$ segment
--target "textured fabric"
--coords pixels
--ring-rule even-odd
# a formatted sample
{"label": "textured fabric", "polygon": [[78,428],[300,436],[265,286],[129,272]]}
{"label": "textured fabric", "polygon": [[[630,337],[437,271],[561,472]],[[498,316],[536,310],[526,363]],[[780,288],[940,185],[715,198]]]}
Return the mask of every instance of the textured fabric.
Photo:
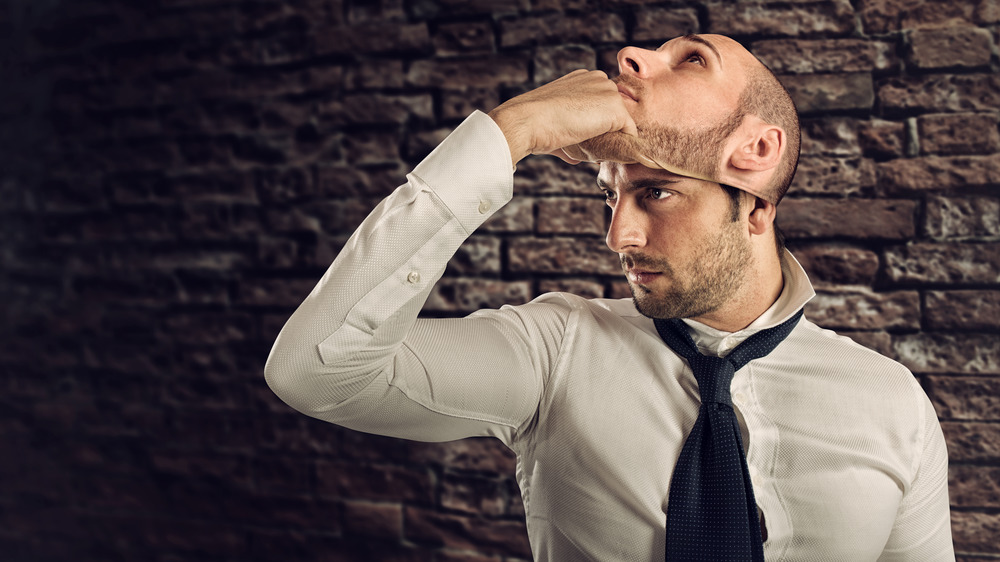
{"label": "textured fabric", "polygon": [[[533,555],[537,561],[658,561],[663,559],[669,476],[699,410],[697,383],[686,363],[662,342],[651,320],[640,315],[630,300],[588,299],[561,293],[547,294],[525,305],[480,311],[465,319],[416,319],[424,300],[454,252],[475,228],[512,198],[512,173],[506,139],[488,116],[476,112],[455,131],[365,220],[316,286],[286,324],[273,347],[264,372],[269,385],[286,402],[308,415],[363,431],[426,441],[441,441],[473,436],[497,436],[517,454],[516,476],[521,489]],[[756,498],[767,525],[766,560],[952,560],[945,446],[935,412],[914,377],[901,365],[802,319],[778,349],[735,372],[731,389]],[[813,295],[808,279],[790,254],[786,255],[783,293],[773,307],[743,331],[727,335],[695,322],[685,321],[702,352],[721,355],[751,334],[786,320]]]}
{"label": "textured fabric", "polygon": [[764,561],[760,522],[737,419],[732,406],[730,387],[735,372],[750,361],[767,355],[787,337],[802,316],[800,312],[775,327],[757,332],[737,346],[726,358],[702,355],[683,321],[678,319],[655,320],[654,324],[660,336],[671,349],[686,359],[697,381],[701,405],[695,424],[685,441],[672,476],[667,515],[667,560],[745,560],[760,562]]}

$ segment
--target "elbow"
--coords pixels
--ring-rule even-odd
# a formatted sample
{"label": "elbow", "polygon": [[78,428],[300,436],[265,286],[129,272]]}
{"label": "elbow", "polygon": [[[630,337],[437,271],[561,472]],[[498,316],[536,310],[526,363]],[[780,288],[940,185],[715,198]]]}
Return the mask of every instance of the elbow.
{"label": "elbow", "polygon": [[301,355],[303,350],[297,349],[291,349],[279,338],[272,348],[264,367],[264,378],[267,385],[274,394],[285,404],[302,413],[309,415],[314,415],[317,408],[315,391],[313,387],[317,378],[310,368],[309,361]]}

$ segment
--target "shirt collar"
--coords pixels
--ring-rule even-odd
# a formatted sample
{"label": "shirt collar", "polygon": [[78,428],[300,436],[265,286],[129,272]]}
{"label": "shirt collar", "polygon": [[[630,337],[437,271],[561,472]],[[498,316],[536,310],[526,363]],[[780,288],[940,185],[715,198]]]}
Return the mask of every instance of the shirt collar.
{"label": "shirt collar", "polygon": [[777,300],[762,314],[747,327],[737,332],[727,332],[713,328],[697,321],[688,319],[683,320],[688,326],[695,344],[702,353],[724,357],[733,349],[756,332],[779,325],[793,315],[815,296],[815,292],[803,268],[790,252],[785,248],[782,262],[783,286],[782,291]]}

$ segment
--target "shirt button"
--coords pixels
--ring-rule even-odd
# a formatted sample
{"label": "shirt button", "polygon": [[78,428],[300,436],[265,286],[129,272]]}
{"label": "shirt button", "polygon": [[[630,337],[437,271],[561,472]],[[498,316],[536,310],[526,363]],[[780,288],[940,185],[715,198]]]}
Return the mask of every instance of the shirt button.
{"label": "shirt button", "polygon": [[415,271],[411,271],[407,276],[407,281],[412,284],[417,284],[420,280],[420,276],[419,272]]}
{"label": "shirt button", "polygon": [[485,200],[481,200],[478,207],[478,212],[481,214],[485,214],[491,209],[491,205],[489,201]]}

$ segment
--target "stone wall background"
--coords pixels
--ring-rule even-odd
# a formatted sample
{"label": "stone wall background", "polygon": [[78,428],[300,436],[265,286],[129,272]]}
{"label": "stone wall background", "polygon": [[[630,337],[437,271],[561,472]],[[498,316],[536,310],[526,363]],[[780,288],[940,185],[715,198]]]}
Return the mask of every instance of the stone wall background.
{"label": "stone wall background", "polygon": [[[0,5],[0,165],[0,302],[0,552],[11,561],[430,560],[440,562],[512,561],[530,558],[511,454],[489,439],[427,445],[377,437],[325,425],[290,411],[265,388],[261,369],[276,333],[365,215],[464,116],[579,67],[615,70],[614,55],[623,45],[657,46],[666,38],[689,32],[723,33],[738,38],[782,77],[804,117],[803,157],[795,184],[779,210],[779,221],[818,288],[810,318],[901,361],[913,370],[937,407],[950,448],[954,540],[962,561],[1000,558],[1000,103],[998,1],[826,0],[775,3],[617,0],[10,0]],[[628,295],[602,234],[608,219],[589,170],[535,157],[519,166],[515,199],[462,247],[424,309],[428,315],[457,315],[562,289],[596,297]]]}

